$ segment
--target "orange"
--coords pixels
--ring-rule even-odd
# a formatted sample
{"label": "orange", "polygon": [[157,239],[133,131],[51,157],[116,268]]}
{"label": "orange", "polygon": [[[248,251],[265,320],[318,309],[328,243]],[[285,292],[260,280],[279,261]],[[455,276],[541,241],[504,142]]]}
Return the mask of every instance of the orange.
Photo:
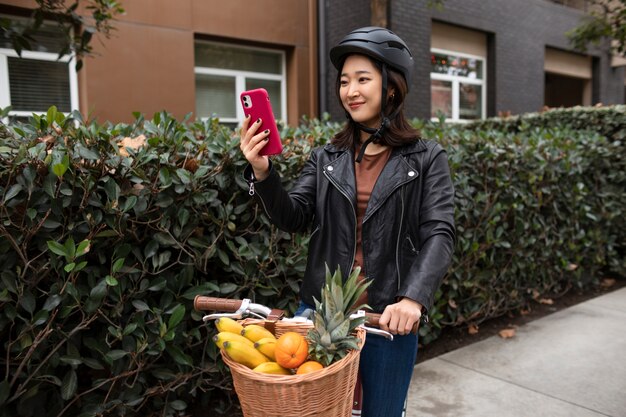
{"label": "orange", "polygon": [[275,359],[278,364],[285,368],[292,369],[296,368],[306,361],[308,354],[308,344],[305,337],[295,332],[287,332],[279,337],[275,345]]}
{"label": "orange", "polygon": [[307,361],[300,365],[297,370],[296,374],[304,374],[317,371],[323,369],[324,367],[321,363],[314,361]]}

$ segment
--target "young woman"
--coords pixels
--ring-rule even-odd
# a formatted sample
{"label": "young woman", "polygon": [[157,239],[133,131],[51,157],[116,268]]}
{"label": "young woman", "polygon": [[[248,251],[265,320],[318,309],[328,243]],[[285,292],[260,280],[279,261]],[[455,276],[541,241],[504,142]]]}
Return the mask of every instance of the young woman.
{"label": "young woman", "polygon": [[375,312],[382,313],[381,328],[397,335],[393,341],[369,334],[361,353],[360,368],[363,391],[363,417],[393,417],[401,415],[411,377],[418,344],[417,336],[409,331],[432,306],[435,292],[447,270],[452,256],[454,236],[454,193],[445,151],[436,143],[421,139],[404,117],[403,104],[409,88],[413,58],[405,42],[387,28],[365,27],[352,32],[330,51],[330,59],[338,70],[336,93],[349,121],[327,146],[314,149],[297,182],[289,192],[283,189],[279,175],[267,157],[258,155],[267,137],[267,132],[257,132],[259,123],[245,119],[242,126],[241,149],[249,164],[243,174],[274,225],[289,232],[311,231],[307,267],[300,291],[301,301],[300,312],[314,305],[313,297],[318,298],[324,281],[326,263],[333,269],[339,265],[346,277],[355,266],[361,266],[361,278],[371,282],[364,299]]}

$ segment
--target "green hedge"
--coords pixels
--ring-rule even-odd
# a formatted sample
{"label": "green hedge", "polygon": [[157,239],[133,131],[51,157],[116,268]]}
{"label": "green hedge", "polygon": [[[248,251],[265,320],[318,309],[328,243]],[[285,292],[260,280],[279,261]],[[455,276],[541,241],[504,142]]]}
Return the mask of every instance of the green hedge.
{"label": "green hedge", "polygon": [[[490,119],[467,125],[418,124],[425,137],[437,138],[448,151],[456,189],[457,246],[453,263],[438,298],[434,327],[475,323],[513,311],[527,308],[545,296],[558,296],[571,288],[598,284],[599,274],[626,275],[626,148],[626,106],[560,109],[503,119]],[[431,329],[430,337],[436,337],[437,329]]]}
{"label": "green hedge", "polygon": [[[0,126],[0,359],[5,378],[0,383],[0,416],[129,414],[216,415],[237,409],[228,373],[210,339],[215,330],[202,324],[201,315],[191,310],[191,301],[196,294],[253,299],[258,302],[293,311],[306,258],[307,236],[280,232],[271,226],[248,195],[240,174],[244,164],[234,132],[213,121],[176,120],[166,113],[157,113],[150,121],[137,114],[134,124],[102,125],[84,123],[79,113],[66,117],[52,109],[25,125]],[[456,189],[458,237],[454,263],[437,296],[431,324],[421,329],[423,343],[433,341],[446,326],[466,325],[531,305],[536,298],[594,284],[600,271],[625,275],[624,253],[625,125],[624,106],[611,108],[567,110],[461,126],[415,121],[426,136],[442,142],[448,151]],[[286,152],[274,160],[289,186],[312,149],[326,140],[341,126],[327,119],[305,120],[298,128],[283,128]],[[146,138],[146,146],[119,152],[123,138]]]}

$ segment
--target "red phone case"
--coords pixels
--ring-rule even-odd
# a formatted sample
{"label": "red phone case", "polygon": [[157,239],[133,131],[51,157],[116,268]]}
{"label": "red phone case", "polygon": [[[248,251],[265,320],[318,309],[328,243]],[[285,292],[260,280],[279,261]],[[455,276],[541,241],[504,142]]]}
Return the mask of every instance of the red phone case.
{"label": "red phone case", "polygon": [[257,119],[261,118],[262,122],[261,127],[256,131],[259,132],[269,129],[270,133],[268,142],[259,153],[262,155],[273,155],[280,154],[283,148],[273,113],[268,93],[265,89],[261,88],[242,92],[240,98],[243,109],[246,116],[251,115],[250,123],[254,123]]}

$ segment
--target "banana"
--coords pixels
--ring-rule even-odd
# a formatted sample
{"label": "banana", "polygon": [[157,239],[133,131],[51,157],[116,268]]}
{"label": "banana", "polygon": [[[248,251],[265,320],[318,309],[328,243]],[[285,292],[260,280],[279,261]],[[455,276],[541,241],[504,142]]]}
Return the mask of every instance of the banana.
{"label": "banana", "polygon": [[246,344],[250,346],[254,347],[254,344],[248,339],[238,334],[233,333],[224,331],[225,332],[220,332],[213,336],[213,340],[219,348],[223,348],[223,342],[228,341],[236,340]]}
{"label": "banana", "polygon": [[245,326],[241,332],[241,334],[253,342],[257,342],[259,340],[263,338],[276,338],[270,331],[266,329],[262,326],[253,324],[251,325]]}
{"label": "banana", "polygon": [[241,334],[242,330],[243,330],[243,326],[236,321],[228,317],[221,317],[215,320],[215,325],[219,332],[229,332],[237,334]]}
{"label": "banana", "polygon": [[223,342],[223,348],[231,359],[239,363],[252,369],[265,362],[269,362],[269,359],[264,355],[249,345],[239,341],[232,340]]}
{"label": "banana", "polygon": [[266,362],[259,365],[252,370],[255,372],[266,373],[266,374],[289,375],[293,374],[287,369],[279,365],[275,362]]}
{"label": "banana", "polygon": [[274,361],[275,359],[275,348],[277,340],[273,337],[268,337],[257,340],[254,344],[254,347],[259,351],[269,358]]}

